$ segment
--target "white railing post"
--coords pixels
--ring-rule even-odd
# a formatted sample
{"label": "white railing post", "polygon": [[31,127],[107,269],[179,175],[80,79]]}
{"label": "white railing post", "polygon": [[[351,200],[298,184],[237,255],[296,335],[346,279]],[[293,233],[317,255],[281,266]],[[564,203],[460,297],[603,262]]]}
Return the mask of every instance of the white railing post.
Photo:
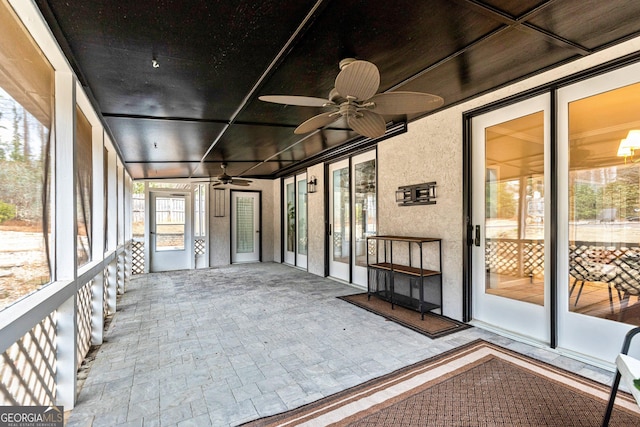
{"label": "white railing post", "polygon": [[117,286],[117,293],[120,295],[124,294],[125,290],[125,269],[126,267],[125,262],[126,246],[121,250],[120,250],[117,256],[117,282],[116,280]]}
{"label": "white railing post", "polygon": [[77,392],[77,323],[76,319],[77,305],[77,299],[75,294],[62,304],[57,310],[56,373],[56,404],[64,406],[65,410],[73,409],[75,405],[75,400]]}
{"label": "white railing post", "polygon": [[91,345],[100,345],[103,341],[104,319],[104,288],[107,284],[104,280],[104,273],[102,272],[95,276],[91,288]]}
{"label": "white railing post", "polygon": [[106,284],[108,290],[107,295],[107,301],[108,313],[113,315],[116,311],[117,291],[117,256],[108,264],[108,280]]}
{"label": "white railing post", "polygon": [[[104,131],[102,126],[95,125],[92,127],[93,177],[93,210],[94,214],[92,224],[93,228],[92,233],[93,240],[92,247],[92,260],[103,260],[105,251],[104,220],[105,203],[104,196],[105,181],[104,136]],[[91,290],[91,345],[100,345],[103,341],[104,317],[104,286],[106,286],[103,271],[93,279]]]}
{"label": "white railing post", "polygon": [[[75,281],[77,277],[77,250],[75,171],[75,126],[76,120],[75,79],[72,73],[55,72],[56,95],[55,102],[56,111],[55,178],[54,182],[55,242],[54,270],[55,280],[66,280]],[[75,404],[77,381],[77,356],[76,351],[77,341],[76,292],[58,307],[56,318],[57,328],[56,351],[56,405],[62,405],[68,410],[73,408]]]}

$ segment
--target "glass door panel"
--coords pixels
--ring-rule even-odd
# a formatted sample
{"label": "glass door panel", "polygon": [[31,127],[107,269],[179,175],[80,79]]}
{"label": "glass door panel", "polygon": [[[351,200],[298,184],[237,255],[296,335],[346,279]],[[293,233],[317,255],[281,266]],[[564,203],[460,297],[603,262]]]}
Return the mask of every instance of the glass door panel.
{"label": "glass door panel", "polygon": [[296,202],[295,179],[293,176],[284,180],[285,195],[284,200],[284,209],[285,215],[284,222],[284,237],[285,241],[284,262],[295,266],[296,227]]}
{"label": "glass door panel", "polygon": [[542,111],[490,126],[485,129],[485,218],[484,222],[485,236],[485,263],[487,271],[485,285],[486,293],[536,304],[544,306],[544,116]]}
{"label": "glass door panel", "polygon": [[640,103],[640,65],[634,65],[566,87],[559,91],[559,123],[560,165],[569,165],[560,169],[560,182],[566,183],[559,194],[561,217],[558,241],[559,261],[558,276],[560,315],[559,345],[564,348],[613,363],[625,333],[632,327],[640,325],[640,304],[637,300],[640,293],[640,164],[640,137],[640,114],[637,107]]}
{"label": "glass door panel", "polygon": [[296,266],[303,268],[307,268],[307,183],[306,174],[296,176],[297,195],[296,214],[296,222],[297,226],[296,231]]}
{"label": "glass door panel", "polygon": [[[354,230],[353,283],[363,286],[367,286],[367,252],[375,250],[375,244],[368,248],[366,238],[376,234],[377,226],[377,217],[376,164],[375,151],[356,156],[352,160],[353,192],[353,206]],[[375,253],[371,253],[374,258]]]}
{"label": "glass door panel", "polygon": [[541,96],[476,117],[472,121],[473,201],[473,224],[477,224],[481,237],[472,250],[473,280],[473,319],[543,342],[549,342],[550,320],[548,313],[548,280],[544,279],[548,233],[545,219],[548,214],[544,199],[549,180],[545,172],[548,164],[549,125],[548,112],[549,96]]}
{"label": "glass door panel", "polygon": [[329,165],[330,213],[330,275],[337,278],[348,281],[350,280],[351,232],[350,225],[350,179],[349,162],[346,160]]}

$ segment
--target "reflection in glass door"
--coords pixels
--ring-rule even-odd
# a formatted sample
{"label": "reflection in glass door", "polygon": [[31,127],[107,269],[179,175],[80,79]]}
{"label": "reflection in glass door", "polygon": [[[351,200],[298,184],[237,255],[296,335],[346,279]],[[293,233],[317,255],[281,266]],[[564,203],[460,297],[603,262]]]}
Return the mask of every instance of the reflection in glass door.
{"label": "reflection in glass door", "polygon": [[[375,245],[367,247],[367,237],[376,234],[377,226],[376,165],[376,152],[372,151],[352,158],[353,194],[354,242],[353,255],[353,272],[352,283],[367,286],[367,252],[375,249]],[[370,255],[375,256],[375,252]]]}
{"label": "reflection in glass door", "polygon": [[296,227],[296,201],[295,178],[291,177],[284,180],[284,195],[283,206],[285,215],[284,220],[284,240],[285,244],[284,253],[284,262],[288,264],[295,265]]}
{"label": "reflection in glass door", "polygon": [[330,276],[350,282],[351,247],[350,186],[350,179],[349,160],[344,160],[329,165],[329,196],[330,228],[329,232],[330,236],[330,248],[329,271]]}
{"label": "reflection in glass door", "polygon": [[295,223],[297,224],[296,233],[296,266],[307,269],[307,181],[306,174],[302,174],[295,177],[297,189],[296,198],[296,219]]}
{"label": "reflection in glass door", "polygon": [[545,173],[548,160],[548,111],[549,97],[544,95],[473,118],[472,126],[473,192],[472,223],[478,227],[476,241],[472,253],[473,275],[473,319],[543,342],[550,342],[550,327],[548,282],[545,278],[547,228],[546,223],[548,207],[545,200],[548,177]]}

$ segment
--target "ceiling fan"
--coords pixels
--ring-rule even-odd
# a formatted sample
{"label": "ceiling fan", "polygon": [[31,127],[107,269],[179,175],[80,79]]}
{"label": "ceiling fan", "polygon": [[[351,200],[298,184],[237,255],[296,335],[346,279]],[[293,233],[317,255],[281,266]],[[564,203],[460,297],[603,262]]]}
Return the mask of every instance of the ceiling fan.
{"label": "ceiling fan", "polygon": [[435,95],[425,93],[400,91],[376,94],[380,83],[380,74],[376,65],[367,61],[348,58],[342,60],[339,65],[341,70],[335,80],[335,87],[330,91],[328,100],[320,98],[302,96],[282,95],[271,95],[259,96],[260,100],[279,104],[328,108],[330,111],[315,116],[305,121],[296,128],[294,134],[304,134],[328,125],[344,117],[349,127],[358,133],[370,138],[374,138],[384,135],[386,128],[386,122],[382,115],[390,115],[411,114],[425,112],[442,106],[444,102],[443,98]]}
{"label": "ceiling fan", "polygon": [[252,181],[251,180],[243,179],[237,177],[233,177],[227,174],[226,170],[227,166],[227,163],[223,162],[221,166],[223,173],[215,178],[218,180],[211,185],[214,186],[223,185],[227,184],[241,186],[249,186]]}

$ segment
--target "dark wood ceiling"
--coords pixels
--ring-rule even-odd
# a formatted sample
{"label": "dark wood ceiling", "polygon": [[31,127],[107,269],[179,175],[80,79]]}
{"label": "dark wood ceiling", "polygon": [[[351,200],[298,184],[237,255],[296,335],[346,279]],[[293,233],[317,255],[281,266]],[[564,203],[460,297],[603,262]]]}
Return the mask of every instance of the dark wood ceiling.
{"label": "dark wood ceiling", "polygon": [[[298,124],[323,110],[316,108],[268,104],[257,99],[259,95],[276,94],[302,95],[326,98],[337,76],[339,60],[350,56],[376,63],[381,73],[380,92],[398,90],[421,91],[444,97],[444,108],[479,94],[640,35],[640,1],[604,0],[332,0],[166,0],[144,1],[118,0],[35,0],[101,116],[133,178],[174,178],[218,176],[222,160],[229,163],[228,174],[272,178],[288,173],[309,158],[362,139],[339,121],[320,131],[303,136],[292,133]],[[385,117],[390,124],[415,120],[417,116]]]}

